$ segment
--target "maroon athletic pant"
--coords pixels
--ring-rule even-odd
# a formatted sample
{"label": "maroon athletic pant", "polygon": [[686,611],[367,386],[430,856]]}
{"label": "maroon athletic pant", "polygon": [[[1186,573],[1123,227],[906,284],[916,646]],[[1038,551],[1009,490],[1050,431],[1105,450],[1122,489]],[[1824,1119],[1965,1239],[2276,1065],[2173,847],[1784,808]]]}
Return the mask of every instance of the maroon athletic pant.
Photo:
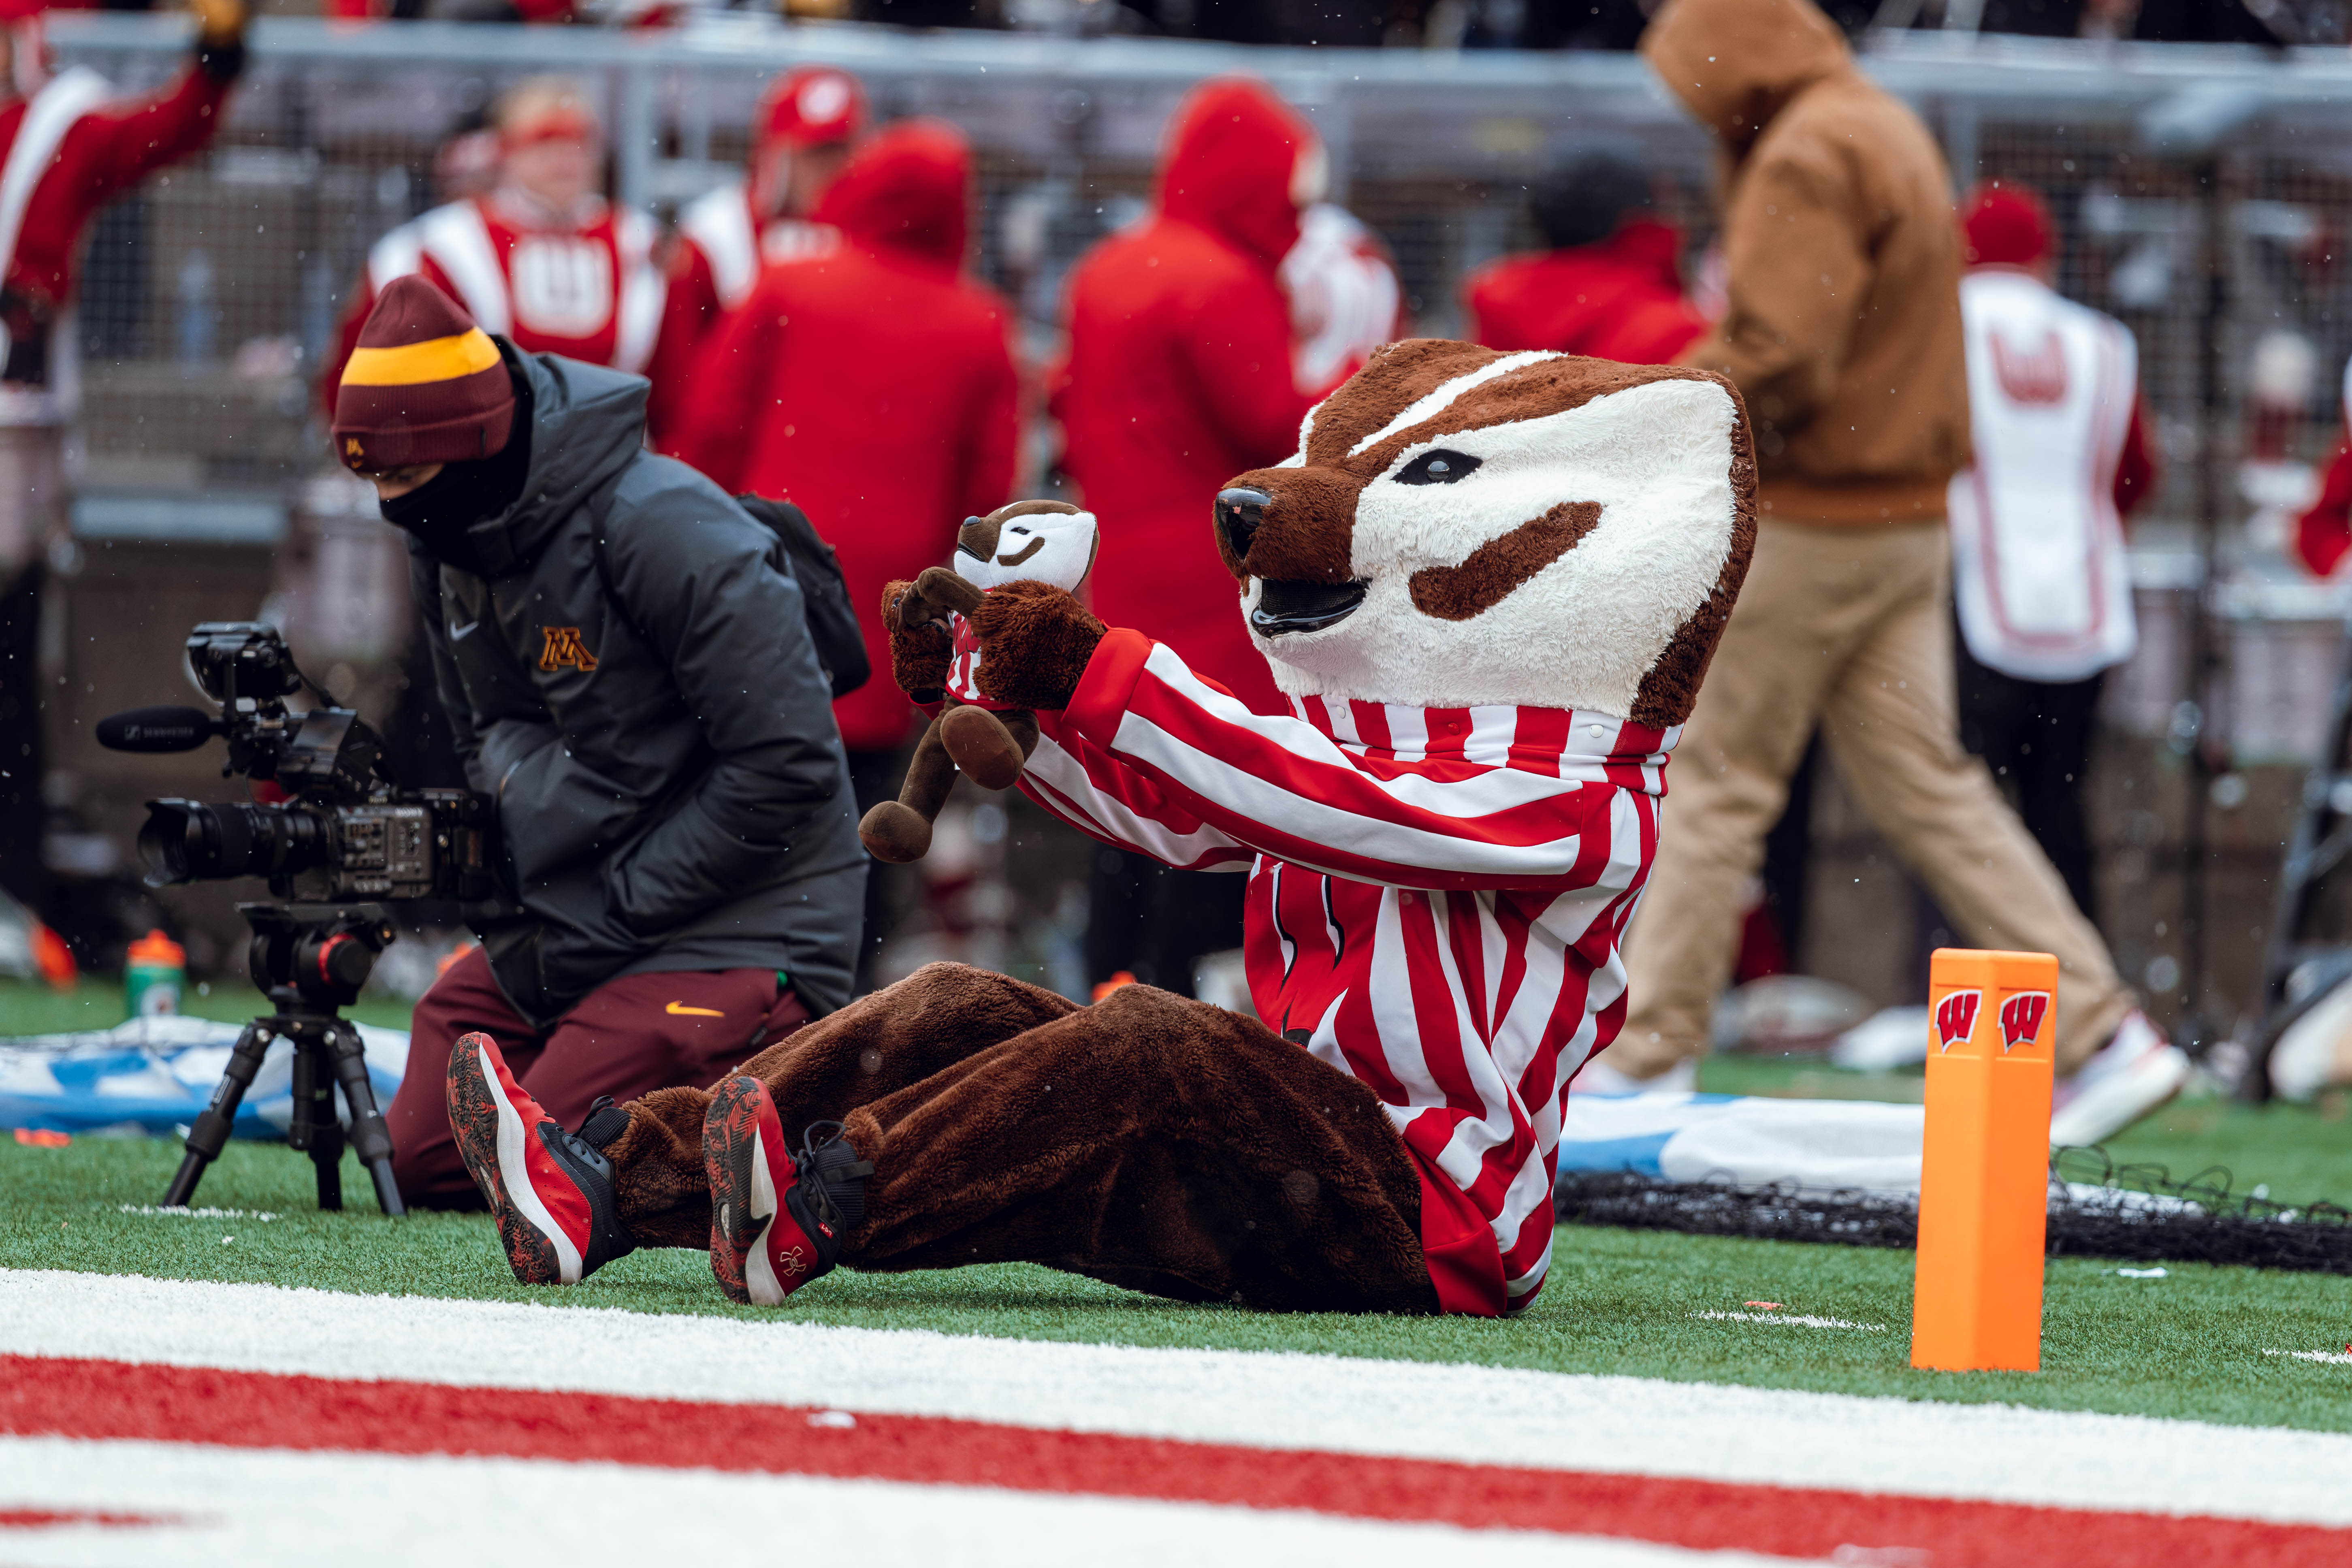
{"label": "maroon athletic pant", "polygon": [[493,1037],[521,1086],[564,1128],[577,1128],[600,1095],[623,1104],[665,1088],[702,1088],[808,1021],[811,1013],[772,969],[661,973],[624,976],[599,986],[544,1034],[516,1015],[495,983],[486,954],[476,947],[444,973],[414,1009],[409,1058],[403,1083],[386,1114],[394,1144],[393,1166],[404,1200],[414,1207],[478,1207],[481,1201],[456,1145],[447,1117],[445,1088],[448,1057],[458,1037],[478,1029]]}

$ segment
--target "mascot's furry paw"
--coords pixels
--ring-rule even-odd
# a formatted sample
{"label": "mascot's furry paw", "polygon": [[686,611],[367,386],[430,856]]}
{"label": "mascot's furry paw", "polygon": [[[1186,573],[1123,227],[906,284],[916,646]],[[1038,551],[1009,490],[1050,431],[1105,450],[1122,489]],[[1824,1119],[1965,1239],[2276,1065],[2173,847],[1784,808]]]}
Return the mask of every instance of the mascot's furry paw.
{"label": "mascot's furry paw", "polygon": [[994,701],[1034,710],[1059,710],[1066,707],[1106,627],[1068,592],[1035,581],[1016,581],[995,589],[969,615],[970,623],[984,652],[975,679],[982,694]]}
{"label": "mascot's furry paw", "polygon": [[945,686],[952,658],[952,639],[946,626],[936,620],[914,626],[906,625],[900,608],[915,586],[908,581],[893,581],[884,590],[881,616],[889,638],[893,679],[901,690],[919,702],[937,702]]}

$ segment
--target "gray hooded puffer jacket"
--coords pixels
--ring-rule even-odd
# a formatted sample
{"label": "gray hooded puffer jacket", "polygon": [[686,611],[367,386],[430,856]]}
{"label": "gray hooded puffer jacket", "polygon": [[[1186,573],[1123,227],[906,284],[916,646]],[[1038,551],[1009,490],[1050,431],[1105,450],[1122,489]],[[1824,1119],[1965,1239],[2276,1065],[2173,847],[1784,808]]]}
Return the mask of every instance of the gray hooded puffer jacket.
{"label": "gray hooded puffer jacket", "polygon": [[625,973],[774,967],[818,1015],[845,1004],[852,983],[866,869],[842,747],[791,567],[774,535],[695,469],[643,450],[646,380],[551,355],[522,355],[501,340],[500,349],[531,394],[528,477],[516,505],[468,531],[485,576],[441,563],[412,546],[412,580],[428,626],[438,686],[471,786],[495,795],[518,911],[469,910],[501,988],[524,1018],[545,1028],[603,982]]}

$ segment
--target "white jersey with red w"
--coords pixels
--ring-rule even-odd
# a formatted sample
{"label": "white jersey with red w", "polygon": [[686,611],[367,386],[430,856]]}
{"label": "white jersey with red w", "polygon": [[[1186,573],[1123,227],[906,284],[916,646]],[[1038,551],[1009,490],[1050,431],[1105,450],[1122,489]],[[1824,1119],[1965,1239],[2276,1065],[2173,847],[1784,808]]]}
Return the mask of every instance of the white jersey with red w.
{"label": "white jersey with red w", "polygon": [[2121,322],[2071,301],[2027,272],[1987,267],[1968,273],[1960,287],[1975,460],[1949,487],[1949,513],[1955,555],[1955,597],[1967,648],[1981,664],[2021,679],[2050,682],[2080,680],[2130,657],[2137,640],[2122,531],[2112,491],[2137,398],[2137,346]]}
{"label": "white jersey with red w", "polygon": [[1259,716],[1139,633],[1114,629],[1103,639],[1068,710],[1037,715],[1043,735],[1022,785],[1041,805],[1093,835],[1184,868],[1251,870],[1243,938],[1253,1003],[1265,1024],[1368,1085],[1381,1098],[1422,1174],[1423,1249],[1444,1309],[1496,1315],[1527,1306],[1542,1286],[1550,1258],[1552,1178],[1568,1084],[1580,1065],[1614,1038],[1625,1014],[1626,977],[1618,945],[1654,858],[1666,755],[1678,736],[1597,713],[1508,707],[1423,710],[1309,696],[1287,717]]}
{"label": "white jersey with red w", "polygon": [[661,328],[667,283],[654,255],[659,229],[647,215],[599,203],[587,221],[562,229],[526,226],[502,214],[494,197],[464,199],[429,211],[383,235],[369,254],[365,282],[369,300],[395,277],[420,273],[457,299],[485,331],[509,337],[523,352],[554,353],[641,374],[651,357]]}

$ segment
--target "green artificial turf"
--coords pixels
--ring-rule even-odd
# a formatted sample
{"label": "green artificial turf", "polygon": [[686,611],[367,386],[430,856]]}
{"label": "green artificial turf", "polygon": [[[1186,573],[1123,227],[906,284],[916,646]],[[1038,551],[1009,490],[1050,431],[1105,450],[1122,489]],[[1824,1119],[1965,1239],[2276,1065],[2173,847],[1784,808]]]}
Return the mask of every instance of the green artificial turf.
{"label": "green artificial turf", "polygon": [[[126,1020],[125,994],[120,979],[83,978],[68,992],[21,981],[0,980],[0,1037],[107,1029]],[[267,1000],[247,981],[238,979],[191,984],[184,989],[180,1011],[191,1016],[240,1023],[270,1010]],[[342,1013],[357,1023],[407,1029],[412,1005],[397,998],[368,994]]]}
{"label": "green artificial turf", "polygon": [[[1011,1265],[896,1277],[838,1272],[805,1289],[781,1315],[794,1321],[1044,1340],[1335,1353],[2199,1418],[2231,1424],[2352,1430],[2352,1368],[2265,1355],[2268,1350],[2339,1350],[2352,1340],[2352,1279],[2173,1265],[2162,1279],[2125,1279],[2095,1260],[2059,1259],[2050,1265],[2042,1373],[1917,1373],[1907,1367],[1910,1253],[1570,1227],[1559,1230],[1552,1276],[1537,1307],[1517,1321],[1265,1314],[1161,1302],[1040,1268]],[[337,1215],[314,1211],[308,1161],[281,1146],[236,1143],[205,1179],[200,1205],[276,1213],[275,1220],[122,1214],[156,1199],[179,1157],[173,1141],[83,1141],[51,1150],[0,1141],[0,1268],[53,1268],[712,1315],[761,1315],[725,1301],[696,1251],[638,1252],[570,1289],[525,1289],[511,1280],[483,1215],[419,1215],[396,1224],[380,1217],[354,1161],[344,1166],[352,1208]],[[1763,1300],[1792,1311],[1885,1326],[1879,1332],[1697,1319]]]}
{"label": "green artificial turf", "polygon": [[[2126,1279],[2110,1263],[2064,1258],[2049,1266],[2043,1370],[2040,1374],[1922,1374],[1906,1367],[1912,1255],[1901,1252],[1570,1227],[1559,1231],[1554,1268],[1538,1305],[1515,1322],[1261,1314],[1169,1304],[1034,1267],[1002,1266],[898,1277],[839,1272],[799,1292],[785,1315],[798,1321],[1048,1340],[1326,1352],[2203,1418],[2226,1423],[2352,1430],[2352,1368],[2263,1354],[2272,1350],[2341,1350],[2352,1343],[2352,1279],[2172,1264],[2162,1279]],[[484,1216],[422,1214],[394,1225],[377,1215],[365,1174],[345,1159],[346,1213],[316,1212],[308,1161],[278,1145],[236,1143],[206,1176],[199,1205],[276,1214],[270,1221],[123,1214],[157,1199],[179,1158],[177,1141],[82,1141],[53,1150],[0,1141],[0,1265],[716,1315],[755,1315],[720,1297],[698,1252],[639,1252],[572,1290],[528,1290],[511,1281]],[[2161,1163],[2178,1179],[2221,1164],[2244,1192],[2262,1183],[2282,1201],[2352,1200],[2352,1120],[2341,1092],[2313,1107],[2251,1107],[2210,1100],[2180,1101],[2113,1142],[2118,1161]],[[1842,1072],[1813,1058],[1722,1056],[1703,1064],[1701,1087],[1719,1092],[1916,1100],[1919,1074]],[[70,994],[0,982],[0,1035],[105,1027],[122,1017],[120,985],[88,980]],[[1791,1311],[1885,1326],[1876,1332],[1697,1319],[1762,1300]],[[223,983],[186,997],[188,1013],[238,1021],[260,1007],[249,987]],[[404,1026],[405,1006],[371,997],[350,1012],[369,1023]]]}

